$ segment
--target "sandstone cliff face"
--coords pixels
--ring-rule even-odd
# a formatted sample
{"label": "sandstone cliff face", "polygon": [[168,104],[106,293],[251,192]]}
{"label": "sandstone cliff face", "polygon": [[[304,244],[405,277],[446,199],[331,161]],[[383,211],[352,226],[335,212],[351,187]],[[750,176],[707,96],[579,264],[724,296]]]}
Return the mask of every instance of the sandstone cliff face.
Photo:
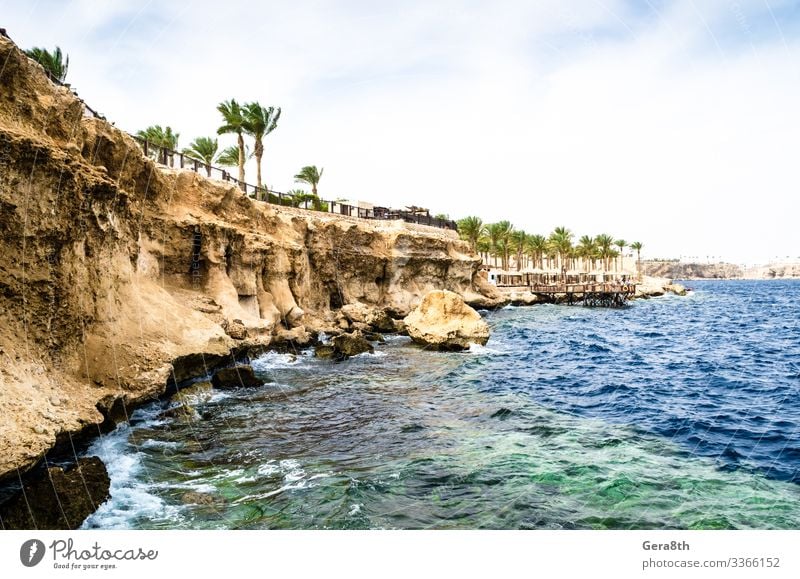
{"label": "sandstone cliff face", "polygon": [[[479,305],[493,302],[476,277],[479,260],[453,232],[394,222],[368,222],[253,202],[232,186],[186,171],[165,169],[146,159],[130,137],[101,120],[84,116],[83,106],[67,89],[53,85],[41,69],[5,38],[0,39],[0,176],[0,478],[32,467],[50,447],[80,431],[97,432],[102,421],[124,419],[130,405],[161,394],[170,377],[178,381],[230,360],[232,350],[267,345],[275,331],[300,328],[316,331],[336,328],[340,306],[357,302],[382,307],[399,318],[408,313],[430,289],[448,289]],[[236,318],[247,328],[247,339],[235,339],[225,333]]]}
{"label": "sandstone cliff face", "polygon": [[743,274],[742,268],[736,265],[724,263],[714,264],[705,264],[670,262],[653,262],[643,261],[641,265],[643,275],[661,278],[684,279],[722,279],[741,278]]}
{"label": "sandstone cliff face", "polygon": [[773,279],[796,278],[800,277],[800,263],[791,262],[785,263],[771,263],[766,265],[747,267],[727,263],[705,264],[670,262],[646,261],[642,263],[642,270],[645,275],[656,277],[666,277],[676,279]]}

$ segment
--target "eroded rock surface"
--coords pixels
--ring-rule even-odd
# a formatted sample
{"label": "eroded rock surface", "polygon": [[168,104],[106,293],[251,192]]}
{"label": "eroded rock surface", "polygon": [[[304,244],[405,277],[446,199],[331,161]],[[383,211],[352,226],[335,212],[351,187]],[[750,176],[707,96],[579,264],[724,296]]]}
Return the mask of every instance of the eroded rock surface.
{"label": "eroded rock surface", "polygon": [[8,38],[0,37],[0,258],[0,460],[0,479],[32,468],[57,441],[110,420],[125,419],[132,407],[164,393],[168,380],[179,383],[233,362],[233,353],[282,341],[287,349],[312,344],[315,331],[353,331],[352,323],[339,313],[344,305],[359,303],[371,307],[371,322],[390,332],[387,318],[403,318],[432,290],[447,289],[490,307],[499,298],[477,278],[479,259],[454,232],[396,222],[369,221],[254,202],[233,185],[178,168],[166,169],[146,157],[133,139],[105,121],[86,115],[81,102],[67,89],[51,83],[40,66],[29,59]]}
{"label": "eroded rock surface", "polygon": [[474,343],[483,345],[488,341],[490,333],[488,325],[475,310],[465,303],[459,295],[448,291],[437,290],[427,294],[418,307],[407,316],[404,321],[409,335],[415,342],[437,350],[459,351],[468,349]]}

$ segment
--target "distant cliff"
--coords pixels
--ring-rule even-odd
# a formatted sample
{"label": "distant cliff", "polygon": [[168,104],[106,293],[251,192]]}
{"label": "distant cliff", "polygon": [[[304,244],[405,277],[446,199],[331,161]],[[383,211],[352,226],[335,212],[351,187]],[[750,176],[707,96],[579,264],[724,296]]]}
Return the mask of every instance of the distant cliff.
{"label": "distant cliff", "polygon": [[778,263],[744,268],[738,265],[726,263],[706,264],[673,262],[665,261],[642,261],[641,266],[642,273],[648,276],[678,279],[767,279],[800,278],[800,263]]}

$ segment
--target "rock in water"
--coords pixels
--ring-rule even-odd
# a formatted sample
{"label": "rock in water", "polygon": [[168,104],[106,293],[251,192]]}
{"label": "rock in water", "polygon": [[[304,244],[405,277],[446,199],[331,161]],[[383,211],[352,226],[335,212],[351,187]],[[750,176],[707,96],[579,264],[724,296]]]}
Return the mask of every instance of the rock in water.
{"label": "rock in water", "polygon": [[416,342],[438,350],[459,351],[468,349],[471,343],[486,344],[490,335],[488,325],[475,310],[468,306],[458,294],[445,290],[436,290],[427,294],[419,305],[404,320],[409,336]]}
{"label": "rock in water", "polygon": [[681,296],[686,296],[686,290],[684,286],[680,284],[673,283],[664,287],[665,291],[670,292],[676,295]]}
{"label": "rock in water", "polygon": [[0,520],[4,529],[72,530],[79,528],[83,521],[103,503],[110,498],[110,480],[104,464],[98,457],[79,458],[75,466],[65,471],[59,467],[51,467],[39,476],[25,483],[24,490],[0,507]]}
{"label": "rock in water", "polygon": [[239,365],[229,368],[224,368],[216,372],[212,378],[211,382],[214,387],[220,389],[243,387],[255,387],[260,386],[264,383],[256,377],[252,367],[248,365]]}
{"label": "rock in water", "polygon": [[345,358],[357,355],[366,352],[373,352],[374,348],[361,333],[356,332],[339,335],[333,338],[332,342],[337,358]]}

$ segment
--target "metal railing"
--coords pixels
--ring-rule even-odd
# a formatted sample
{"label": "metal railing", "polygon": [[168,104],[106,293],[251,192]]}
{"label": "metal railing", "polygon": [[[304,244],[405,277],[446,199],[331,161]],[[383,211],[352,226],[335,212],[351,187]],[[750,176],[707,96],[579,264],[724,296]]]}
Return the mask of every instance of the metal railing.
{"label": "metal railing", "polygon": [[255,200],[273,204],[366,219],[385,220],[397,220],[446,229],[457,230],[457,225],[455,221],[430,216],[427,212],[401,210],[375,206],[367,208],[337,201],[306,197],[300,198],[293,195],[250,184],[234,177],[229,171],[204,162],[184,153],[160,146],[134,135],[130,135],[141,147],[146,156],[165,166],[173,168],[189,169],[199,173],[203,170],[208,178],[215,178],[236,185],[247,195]]}

